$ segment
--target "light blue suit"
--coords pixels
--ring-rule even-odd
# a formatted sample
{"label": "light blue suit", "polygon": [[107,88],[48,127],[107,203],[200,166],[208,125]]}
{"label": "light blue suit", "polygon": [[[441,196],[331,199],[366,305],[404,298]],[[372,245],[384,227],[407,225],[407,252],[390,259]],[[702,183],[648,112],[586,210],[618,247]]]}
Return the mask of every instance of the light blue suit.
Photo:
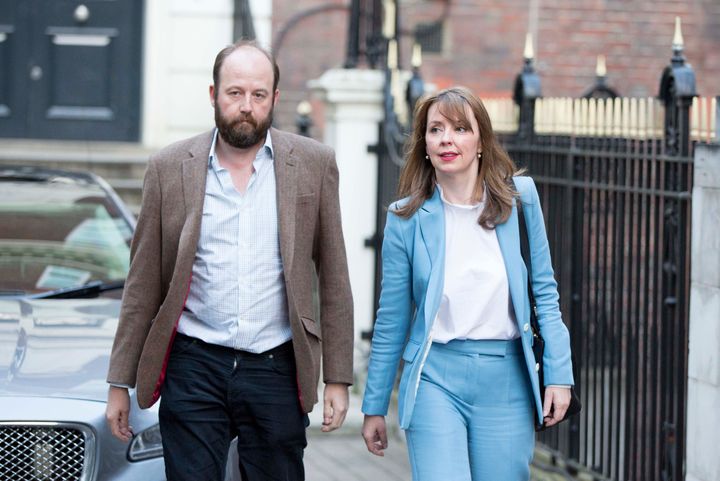
{"label": "light blue suit", "polygon": [[[398,400],[400,428],[407,429],[412,418],[421,372],[432,342],[432,327],[438,311],[443,290],[445,255],[444,209],[438,190],[408,220],[388,212],[382,252],[383,262],[382,289],[372,343],[372,349],[362,411],[370,415],[386,415],[400,358],[405,362],[400,383]],[[533,269],[532,283],[537,305],[538,321],[546,343],[544,357],[545,384],[573,385],[573,379],[568,331],[562,321],[559,309],[557,286],[554,276],[541,208],[534,182],[528,177],[515,177],[515,184],[520,196],[527,224]],[[538,421],[542,421],[542,408],[535,362],[532,351],[532,333],[530,327],[530,310],[527,292],[527,271],[521,256],[517,212],[515,206],[507,222],[495,226],[506,269],[511,299],[521,335],[522,349],[531,384]]]}

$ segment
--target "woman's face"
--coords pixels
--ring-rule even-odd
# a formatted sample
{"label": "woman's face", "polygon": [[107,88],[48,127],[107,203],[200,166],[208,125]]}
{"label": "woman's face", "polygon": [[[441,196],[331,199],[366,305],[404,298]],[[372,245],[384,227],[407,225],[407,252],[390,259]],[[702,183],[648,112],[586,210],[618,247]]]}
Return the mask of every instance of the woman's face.
{"label": "woman's face", "polygon": [[461,176],[477,176],[479,164],[478,153],[482,151],[478,123],[469,106],[465,104],[465,115],[467,122],[459,118],[450,119],[442,115],[437,103],[430,106],[428,113],[428,120],[425,135],[426,151],[434,168],[438,179]]}

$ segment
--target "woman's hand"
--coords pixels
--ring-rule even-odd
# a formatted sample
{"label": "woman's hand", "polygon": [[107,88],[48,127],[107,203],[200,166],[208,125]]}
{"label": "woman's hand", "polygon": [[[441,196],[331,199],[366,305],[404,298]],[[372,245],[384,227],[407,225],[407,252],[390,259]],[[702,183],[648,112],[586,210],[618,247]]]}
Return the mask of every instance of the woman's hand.
{"label": "woman's hand", "polygon": [[543,406],[543,421],[546,426],[552,426],[560,422],[563,418],[571,400],[571,392],[570,387],[546,386]]}
{"label": "woman's hand", "polygon": [[362,435],[365,441],[368,451],[377,456],[384,456],[384,451],[388,446],[386,427],[385,417],[378,415],[365,415],[362,430]]}

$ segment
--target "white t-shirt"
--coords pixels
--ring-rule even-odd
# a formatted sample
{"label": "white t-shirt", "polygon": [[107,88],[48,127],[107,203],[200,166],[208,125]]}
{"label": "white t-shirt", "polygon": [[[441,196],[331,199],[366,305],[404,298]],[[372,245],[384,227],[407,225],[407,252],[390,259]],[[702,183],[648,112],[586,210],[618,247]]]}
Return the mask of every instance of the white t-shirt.
{"label": "white t-shirt", "polygon": [[488,230],[479,225],[477,221],[485,203],[473,205],[456,205],[447,201],[440,190],[444,208],[446,244],[445,259],[445,278],[442,298],[433,329],[435,342],[445,343],[455,339],[468,339],[477,340],[486,339],[509,340],[520,336],[510,301],[508,279],[502,254],[495,229]]}

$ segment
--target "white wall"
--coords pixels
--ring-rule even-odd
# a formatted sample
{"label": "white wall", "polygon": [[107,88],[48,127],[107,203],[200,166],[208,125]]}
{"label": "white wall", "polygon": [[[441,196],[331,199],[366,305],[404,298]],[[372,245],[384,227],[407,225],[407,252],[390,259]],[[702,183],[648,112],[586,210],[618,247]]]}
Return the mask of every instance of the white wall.
{"label": "white wall", "polygon": [[697,145],[695,152],[694,182],[692,202],[692,246],[689,348],[687,427],[687,481],[720,481],[720,458],[718,454],[720,443],[720,230],[720,144],[710,145]]}
{"label": "white wall", "polygon": [[[145,3],[145,35],[141,140],[144,145],[153,148],[159,148],[171,142],[206,131],[214,125],[213,112],[209,102],[208,88],[212,81],[212,66],[217,52],[233,41],[233,0],[152,0]],[[272,2],[265,0],[251,0],[251,4],[258,40],[265,45],[270,45]]]}

